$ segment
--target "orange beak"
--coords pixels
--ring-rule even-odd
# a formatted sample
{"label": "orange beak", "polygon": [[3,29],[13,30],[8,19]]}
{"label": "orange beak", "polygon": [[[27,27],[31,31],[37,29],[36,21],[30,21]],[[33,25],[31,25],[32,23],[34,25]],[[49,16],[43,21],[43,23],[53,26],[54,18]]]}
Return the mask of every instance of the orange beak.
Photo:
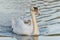
{"label": "orange beak", "polygon": [[39,13],[38,10],[38,9],[33,10],[37,13]]}

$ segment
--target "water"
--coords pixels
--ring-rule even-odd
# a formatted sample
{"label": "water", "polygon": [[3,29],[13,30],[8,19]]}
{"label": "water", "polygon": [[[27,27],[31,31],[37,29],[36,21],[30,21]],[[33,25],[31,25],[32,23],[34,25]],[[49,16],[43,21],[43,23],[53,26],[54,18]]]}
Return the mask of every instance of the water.
{"label": "water", "polygon": [[18,40],[60,40],[60,36],[34,36],[36,37],[30,36],[20,36],[19,35]]}
{"label": "water", "polygon": [[[39,19],[37,17],[37,21],[39,22],[37,22],[39,26],[40,30],[38,31],[40,31],[42,35],[46,34],[47,31],[49,35],[50,34],[60,34],[60,30],[59,32],[60,28],[59,30],[60,25],[59,21],[60,23],[60,0],[51,1],[53,0],[49,1],[46,1],[48,0],[44,1],[40,0],[42,1],[36,1],[35,5],[36,3],[36,7],[37,5],[40,11],[41,16],[40,14],[39,17],[38,15]],[[25,1],[25,3],[20,1],[18,0],[19,1],[15,0],[11,1],[13,0],[9,1],[11,0],[7,1],[9,0],[5,1],[7,0],[0,0],[0,4],[1,2],[0,7],[0,26],[1,24],[0,28],[0,32],[1,31],[4,31],[0,33],[1,35],[10,36],[14,35],[11,31],[13,30],[10,28],[12,24],[11,23],[11,18],[14,17],[18,17],[22,15],[24,14],[22,13],[26,14],[24,13],[30,13],[30,5],[29,3],[31,2],[27,3]],[[36,39],[41,40],[57,40],[58,39],[59,40],[60,38],[60,36],[56,37],[58,36],[52,37],[48,36],[50,37],[46,36],[40,37],[40,36]],[[17,36],[19,37],[18,40],[29,40],[33,40],[33,37],[29,36],[30,37],[24,37],[20,36],[22,37]],[[47,26],[47,28],[43,28],[43,25],[44,27]],[[23,6],[22,2],[23,3],[25,4]],[[3,29],[1,30],[1,26]],[[24,15],[27,16],[29,15]],[[28,3],[29,5],[27,5]],[[41,26],[42,28],[40,28]],[[20,4],[21,4],[21,5],[20,6]],[[26,9],[27,9],[27,10],[26,11]],[[20,13],[21,13],[21,14],[20,15]],[[29,18],[29,17],[28,16],[28,18]],[[30,18],[31,18],[31,17],[30,16]],[[22,17],[22,19],[23,19],[23,18]],[[6,32],[5,33],[5,31],[6,31]],[[8,31],[9,31],[9,32],[8,33]],[[22,39],[20,39],[20,38],[21,38]]]}

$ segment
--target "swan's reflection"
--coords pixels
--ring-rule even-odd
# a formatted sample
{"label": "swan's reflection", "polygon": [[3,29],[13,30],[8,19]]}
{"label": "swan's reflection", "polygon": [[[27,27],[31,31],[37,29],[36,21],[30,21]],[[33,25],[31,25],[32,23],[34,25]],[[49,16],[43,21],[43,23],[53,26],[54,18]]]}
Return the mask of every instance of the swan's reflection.
{"label": "swan's reflection", "polygon": [[16,36],[17,40],[38,40],[38,36]]}

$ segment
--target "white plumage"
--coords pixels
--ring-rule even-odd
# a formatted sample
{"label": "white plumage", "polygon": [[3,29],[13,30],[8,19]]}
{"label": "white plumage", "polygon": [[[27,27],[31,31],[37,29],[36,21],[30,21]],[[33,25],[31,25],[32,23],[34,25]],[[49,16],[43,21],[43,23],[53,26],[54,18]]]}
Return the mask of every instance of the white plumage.
{"label": "white plumage", "polygon": [[24,21],[19,18],[15,20],[13,18],[12,24],[13,32],[17,34],[20,34],[31,35],[33,31],[33,27],[30,25],[24,23]]}

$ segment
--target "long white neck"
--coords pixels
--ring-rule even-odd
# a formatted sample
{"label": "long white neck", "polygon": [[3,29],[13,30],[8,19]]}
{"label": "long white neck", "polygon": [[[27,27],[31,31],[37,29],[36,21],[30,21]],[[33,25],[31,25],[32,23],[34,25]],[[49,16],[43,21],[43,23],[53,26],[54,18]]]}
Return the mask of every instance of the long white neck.
{"label": "long white neck", "polygon": [[36,20],[35,13],[34,11],[31,11],[32,20],[33,28],[33,35],[39,35],[38,27],[37,24]]}

